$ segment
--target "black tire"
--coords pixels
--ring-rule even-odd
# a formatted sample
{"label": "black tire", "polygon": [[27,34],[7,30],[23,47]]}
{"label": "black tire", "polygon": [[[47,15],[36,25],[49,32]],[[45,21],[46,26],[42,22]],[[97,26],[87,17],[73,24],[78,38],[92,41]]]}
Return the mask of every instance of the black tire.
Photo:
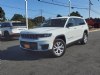
{"label": "black tire", "polygon": [[8,40],[10,39],[10,35],[9,32],[4,32],[4,37],[7,41]]}
{"label": "black tire", "polygon": [[88,39],[88,35],[85,33],[84,32],[83,37],[80,41],[81,44],[83,45],[87,43]]}
{"label": "black tire", "polygon": [[54,43],[53,44],[52,53],[54,57],[61,57],[65,52],[66,46],[65,42],[61,39],[55,39]]}

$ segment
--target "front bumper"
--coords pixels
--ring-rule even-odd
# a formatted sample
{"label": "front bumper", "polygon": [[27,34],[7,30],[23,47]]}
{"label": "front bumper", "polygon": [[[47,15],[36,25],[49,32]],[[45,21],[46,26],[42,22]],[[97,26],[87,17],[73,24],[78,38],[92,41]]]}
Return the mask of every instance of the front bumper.
{"label": "front bumper", "polygon": [[53,44],[53,40],[48,39],[50,38],[46,39],[36,40],[33,40],[29,39],[31,40],[27,39],[29,40],[25,39],[21,39],[20,37],[19,41],[20,39],[20,47],[25,50],[38,51],[47,51],[52,49]]}

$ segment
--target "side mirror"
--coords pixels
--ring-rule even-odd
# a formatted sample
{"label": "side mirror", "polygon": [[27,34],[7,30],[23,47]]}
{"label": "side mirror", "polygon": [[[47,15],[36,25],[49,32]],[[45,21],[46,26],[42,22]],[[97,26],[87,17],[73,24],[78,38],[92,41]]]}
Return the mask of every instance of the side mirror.
{"label": "side mirror", "polygon": [[69,23],[65,26],[68,28],[73,26],[73,23]]}

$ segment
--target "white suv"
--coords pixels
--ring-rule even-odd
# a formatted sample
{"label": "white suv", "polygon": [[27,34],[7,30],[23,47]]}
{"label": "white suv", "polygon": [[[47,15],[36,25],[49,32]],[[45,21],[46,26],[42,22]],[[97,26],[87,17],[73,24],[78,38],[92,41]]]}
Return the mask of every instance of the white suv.
{"label": "white suv", "polygon": [[73,42],[78,41],[82,44],[86,44],[87,43],[88,35],[89,31],[88,33],[88,26],[84,19],[80,17],[76,17],[72,16],[73,17],[59,17],[50,19],[41,24],[39,27],[31,29],[26,31],[22,31],[20,35],[20,47],[25,50],[38,51],[48,51],[52,52],[53,55],[57,57],[58,57],[62,56],[65,52],[66,48],[66,45]]}
{"label": "white suv", "polygon": [[21,31],[28,29],[26,28],[26,24],[21,22],[11,21],[13,22],[2,22],[0,25],[0,36],[6,38],[6,39],[10,39],[12,37],[18,37]]}

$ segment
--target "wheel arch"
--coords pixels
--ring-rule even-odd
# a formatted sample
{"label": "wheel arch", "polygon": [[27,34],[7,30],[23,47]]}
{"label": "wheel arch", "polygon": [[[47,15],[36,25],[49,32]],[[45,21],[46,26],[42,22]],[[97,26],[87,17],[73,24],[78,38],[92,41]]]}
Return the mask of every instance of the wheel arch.
{"label": "wheel arch", "polygon": [[57,36],[56,35],[55,39],[62,39],[66,44],[66,38],[64,34],[62,34]]}
{"label": "wheel arch", "polygon": [[5,33],[9,33],[10,35],[9,31],[5,30],[4,32],[3,30],[3,37]]}
{"label": "wheel arch", "polygon": [[88,37],[88,30],[84,30],[84,34],[85,32]]}

